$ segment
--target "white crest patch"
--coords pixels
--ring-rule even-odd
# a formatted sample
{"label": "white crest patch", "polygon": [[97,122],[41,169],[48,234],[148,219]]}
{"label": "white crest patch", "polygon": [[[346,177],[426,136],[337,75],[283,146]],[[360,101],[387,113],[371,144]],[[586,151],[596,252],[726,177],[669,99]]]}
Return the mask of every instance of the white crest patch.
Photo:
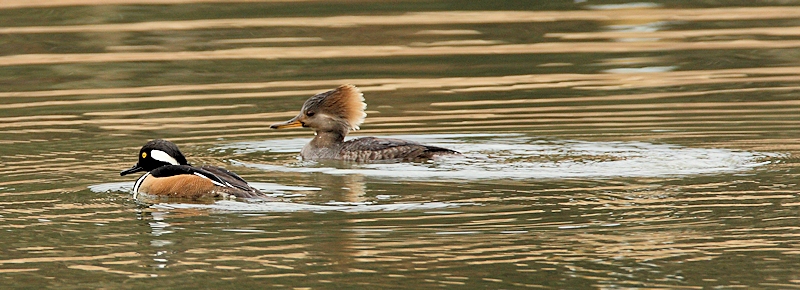
{"label": "white crest patch", "polygon": [[153,159],[164,162],[174,165],[180,165],[176,159],[165,152],[160,150],[152,150],[150,154]]}

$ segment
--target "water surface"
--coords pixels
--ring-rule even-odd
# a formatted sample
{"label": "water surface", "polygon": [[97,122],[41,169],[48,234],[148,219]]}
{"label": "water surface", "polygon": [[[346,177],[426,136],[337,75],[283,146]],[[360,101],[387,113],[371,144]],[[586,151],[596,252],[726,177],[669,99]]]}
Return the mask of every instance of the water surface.
{"label": "water surface", "polygon": [[[444,1],[381,2],[116,0],[100,2],[74,1],[3,1],[0,7],[0,229],[4,234],[0,267],[2,288],[276,288],[353,289],[458,287],[463,288],[667,288],[798,288],[798,174],[800,91],[799,30],[800,2],[762,3],[729,0],[725,6],[697,1],[647,2],[570,1],[533,4],[528,1],[474,2]],[[297,154],[313,133],[304,129],[270,131],[268,125],[294,116],[307,97],[347,82],[362,88],[368,105],[366,123],[351,135],[397,137],[457,149],[464,156],[421,163],[360,164],[299,161]],[[177,142],[192,164],[224,165],[269,194],[270,201],[223,201],[201,203],[178,200],[149,204],[131,200],[132,178],[117,175],[135,162],[137,149],[154,137]]]}

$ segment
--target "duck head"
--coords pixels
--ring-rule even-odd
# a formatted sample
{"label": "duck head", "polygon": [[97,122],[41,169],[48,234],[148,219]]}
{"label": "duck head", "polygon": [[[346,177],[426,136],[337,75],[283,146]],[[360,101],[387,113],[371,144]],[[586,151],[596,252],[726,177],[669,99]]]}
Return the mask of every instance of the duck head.
{"label": "duck head", "polygon": [[317,132],[339,132],[344,135],[351,130],[358,130],[360,125],[364,122],[366,115],[364,111],[366,107],[364,100],[363,95],[358,88],[352,85],[343,85],[335,89],[314,95],[305,102],[299,114],[286,122],[273,124],[269,127],[272,129],[278,129],[302,127],[312,128]]}
{"label": "duck head", "polygon": [[189,165],[185,157],[180,151],[178,147],[172,142],[160,139],[156,139],[148,142],[141,149],[139,153],[139,160],[134,166],[129,169],[119,172],[121,176],[142,171],[151,171],[159,167],[166,165]]}

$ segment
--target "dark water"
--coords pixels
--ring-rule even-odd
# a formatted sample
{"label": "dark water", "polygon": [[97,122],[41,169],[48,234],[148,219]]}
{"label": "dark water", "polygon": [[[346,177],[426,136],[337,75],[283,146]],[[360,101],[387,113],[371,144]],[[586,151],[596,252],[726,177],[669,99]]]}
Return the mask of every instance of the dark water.
{"label": "dark water", "polygon": [[[425,289],[434,287],[579,289],[584,288],[800,288],[800,202],[797,155],[800,151],[800,6],[798,2],[705,1],[625,2],[435,1],[248,2],[117,0],[100,5],[92,1],[11,1],[0,2],[0,154],[0,287],[5,288],[168,288]],[[347,82],[362,87],[368,106],[366,123],[353,136],[393,136],[454,148],[466,157],[412,164],[352,164],[299,161],[296,155],[312,133],[302,129],[270,132],[267,125],[292,117],[307,97]],[[135,177],[119,177],[118,172],[134,164],[139,147],[152,138],[166,138],[178,144],[192,163],[226,166],[274,197],[276,202],[220,201],[209,205],[176,201],[152,205],[134,202],[129,191]]]}

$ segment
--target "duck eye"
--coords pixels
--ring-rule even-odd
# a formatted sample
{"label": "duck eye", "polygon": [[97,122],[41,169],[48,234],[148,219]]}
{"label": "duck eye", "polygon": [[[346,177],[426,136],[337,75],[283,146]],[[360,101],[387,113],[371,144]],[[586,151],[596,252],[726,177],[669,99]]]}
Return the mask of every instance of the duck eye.
{"label": "duck eye", "polygon": [[147,153],[146,152],[142,152],[141,155],[142,158],[146,158],[147,157]]}
{"label": "duck eye", "polygon": [[315,112],[313,111],[307,111],[306,114],[306,116],[311,117],[315,115]]}

